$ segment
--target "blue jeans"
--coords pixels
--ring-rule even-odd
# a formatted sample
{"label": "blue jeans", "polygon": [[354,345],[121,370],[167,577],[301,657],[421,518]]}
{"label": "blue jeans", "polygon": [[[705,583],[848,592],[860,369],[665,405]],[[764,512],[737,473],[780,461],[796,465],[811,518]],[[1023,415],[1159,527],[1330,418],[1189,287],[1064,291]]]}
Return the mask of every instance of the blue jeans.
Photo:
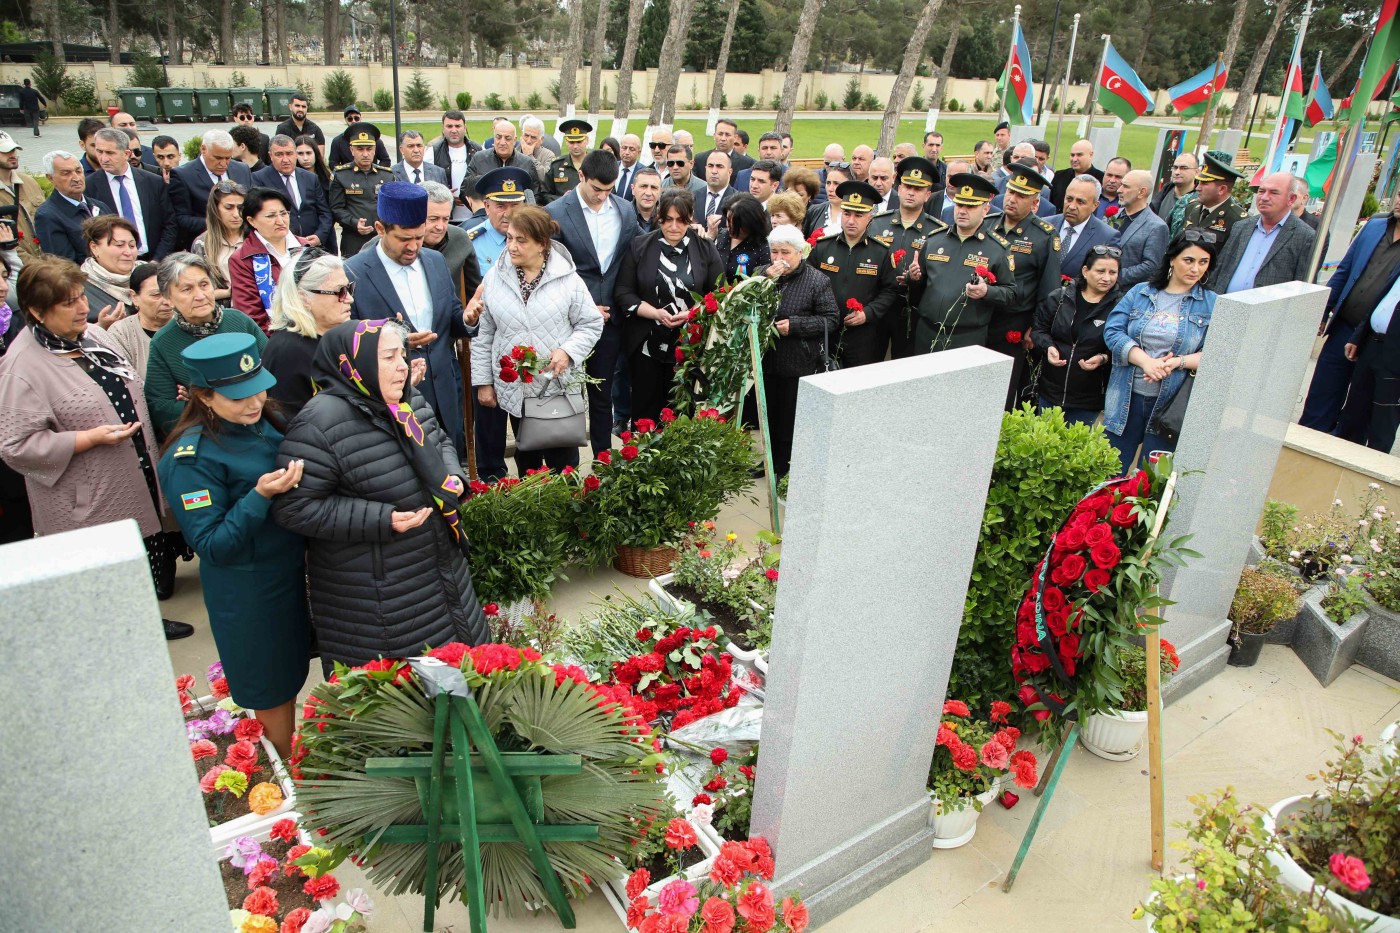
{"label": "blue jeans", "polygon": [[[1096,422],[1101,410],[1077,408],[1062,408],[1066,423],[1079,423],[1091,425]],[[1038,409],[1043,412],[1059,406],[1043,395],[1038,395]]]}
{"label": "blue jeans", "polygon": [[1175,443],[1149,431],[1149,419],[1157,400],[1156,396],[1147,396],[1132,392],[1127,421],[1121,435],[1106,430],[1107,439],[1119,454],[1122,474],[1127,475],[1137,457],[1138,449],[1140,445],[1144,455],[1156,450],[1175,451]]}
{"label": "blue jeans", "polygon": [[1353,336],[1357,329],[1338,319],[1320,351],[1299,422],[1301,426],[1331,434],[1338,427],[1339,417],[1356,365],[1344,357],[1344,346]]}

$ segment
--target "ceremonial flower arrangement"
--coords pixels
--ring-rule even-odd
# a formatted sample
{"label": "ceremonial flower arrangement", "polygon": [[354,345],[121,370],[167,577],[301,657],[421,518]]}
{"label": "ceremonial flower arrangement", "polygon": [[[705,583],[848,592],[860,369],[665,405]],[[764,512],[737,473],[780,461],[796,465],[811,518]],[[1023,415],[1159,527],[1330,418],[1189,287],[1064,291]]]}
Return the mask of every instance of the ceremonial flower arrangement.
{"label": "ceremonial flower arrangement", "polygon": [[1151,531],[1160,510],[1172,458],[1164,458],[1129,477],[1113,480],[1087,495],[1064,523],[1034,572],[1016,616],[1016,645],[1012,650],[1012,673],[1019,687],[1018,697],[1035,719],[1042,722],[1054,715],[1068,719],[1122,709],[1126,686],[1123,657],[1145,627],[1158,621],[1142,611],[1171,604],[1155,592],[1164,569],[1199,555],[1183,546],[1189,535],[1171,539],[1163,536],[1150,546]]}
{"label": "ceremonial flower arrangement", "polygon": [[751,352],[749,346],[749,320],[755,316],[759,324],[760,356],[772,348],[776,337],[774,322],[779,297],[775,281],[765,276],[754,275],[733,285],[721,284],[714,292],[694,295],[688,323],[680,330],[675,351],[676,371],[671,405],[679,412],[691,413],[704,408],[714,408],[724,412],[732,411],[752,374]]}
{"label": "ceremonial flower arrangement", "polygon": [[578,474],[568,467],[562,475],[545,470],[533,472],[520,479],[506,477],[491,485],[476,480],[469,484],[471,496],[460,503],[461,527],[471,545],[467,558],[474,587],[480,599],[507,605],[522,600],[545,600],[557,579],[566,579],[562,572],[572,553],[577,536],[572,527],[571,500],[582,487]]}
{"label": "ceremonial flower arrangement", "polygon": [[[198,701],[192,698],[194,676],[186,674],[176,678],[176,689],[186,713],[185,727],[191,755],[194,760],[210,826],[221,826],[250,816],[254,818],[234,825],[250,825],[258,819],[290,809],[290,803],[278,782],[281,766],[271,746],[263,740],[265,729],[263,723],[250,717],[229,698],[221,664],[216,662],[208,668],[207,679],[211,686],[211,695]],[[207,710],[208,700],[220,693],[224,696],[211,711]]]}
{"label": "ceremonial flower arrangement", "polygon": [[733,658],[716,643],[716,627],[666,626],[659,621],[657,627],[636,629],[631,655],[613,665],[613,681],[636,694],[649,721],[664,717],[669,721],[671,730],[678,730],[696,720],[736,705],[743,691],[731,683]]}
{"label": "ceremonial flower arrangement", "polygon": [[771,641],[771,627],[779,572],[780,554],[775,549],[781,539],[770,531],[760,530],[755,537],[755,552],[751,557],[735,533],[717,534],[713,521],[695,523],[692,537],[682,546],[674,577],[666,587],[671,595],[695,604],[702,617],[717,624],[739,649],[767,652]]}
{"label": "ceremonial flower arrangement", "polygon": [[756,744],[747,752],[739,756],[731,755],[725,747],[716,747],[709,751],[710,768],[704,777],[700,790],[690,802],[702,818],[709,817],[714,830],[725,838],[734,839],[747,837],[750,829],[754,785],[760,746]]}
{"label": "ceremonial flower arrangement", "polygon": [[676,879],[661,889],[654,902],[645,892],[650,878],[637,872],[627,880],[627,894],[631,899],[627,913],[627,926],[639,933],[719,933],[724,930],[748,933],[804,933],[810,923],[807,907],[791,895],[776,903],[772,892],[764,882],[773,880],[774,862],[770,847],[763,837],[753,837],[743,842],[725,842],[706,877],[697,885],[683,879]]}
{"label": "ceremonial flower arrangement", "polygon": [[1037,759],[1031,751],[1016,749],[1021,733],[1007,721],[1013,707],[1004,701],[993,701],[988,719],[973,716],[967,705],[960,700],[947,700],[944,705],[929,775],[929,795],[939,801],[945,811],[961,810],[970,806],[980,811],[981,805],[977,798],[992,788],[1003,775],[1012,774],[1017,787],[1033,788],[1037,781]]}
{"label": "ceremonial flower arrangement", "polygon": [[[549,843],[549,857],[566,890],[580,893],[596,881],[617,877],[634,835],[633,816],[660,809],[657,766],[663,760],[651,744],[650,728],[623,687],[590,684],[582,668],[545,663],[535,651],[490,643],[473,648],[455,642],[429,651],[430,656],[462,670],[500,751],[578,755],[586,760],[582,773],[542,776],[544,820],[552,824],[595,824],[600,832],[598,841]],[[309,823],[331,848],[327,869],[357,849],[369,879],[387,893],[423,892],[427,844],[375,842],[378,834],[392,824],[421,822],[423,809],[413,780],[369,778],[364,774],[365,760],[432,751],[433,707],[420,680],[406,660],[383,659],[353,668],[338,664],[332,678],[314,688],[306,704],[291,760]],[[527,905],[548,902],[542,885],[515,843],[485,843],[480,847],[486,898],[493,912],[514,913]],[[461,896],[465,882],[463,860],[450,858],[443,863],[440,883],[447,896]]]}
{"label": "ceremonial flower arrangement", "polygon": [[624,444],[615,457],[606,450],[598,456],[592,472],[597,484],[584,483],[582,494],[573,499],[573,514],[578,534],[578,545],[590,563],[597,564],[612,559],[619,544],[643,549],[676,544],[687,534],[691,522],[713,519],[723,502],[749,487],[754,463],[750,435],[735,424],[729,424],[713,409],[704,409],[693,417],[675,416],[658,426],[645,419],[638,420],[635,431],[622,434]]}
{"label": "ceremonial flower arrangement", "polygon": [[293,818],[284,818],[256,837],[249,835],[237,837],[224,848],[220,868],[234,933],[362,933],[374,905],[370,897],[359,888],[344,892],[344,901],[337,905],[334,899],[342,893],[337,879],[321,870],[329,851],[314,846]]}

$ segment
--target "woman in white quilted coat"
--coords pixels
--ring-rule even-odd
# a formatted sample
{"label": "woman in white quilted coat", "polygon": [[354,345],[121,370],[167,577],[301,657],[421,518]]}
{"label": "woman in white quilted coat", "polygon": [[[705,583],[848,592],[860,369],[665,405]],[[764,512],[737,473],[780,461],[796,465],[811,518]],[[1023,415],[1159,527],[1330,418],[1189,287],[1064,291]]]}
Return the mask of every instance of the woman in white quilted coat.
{"label": "woman in white quilted coat", "polygon": [[[484,276],[479,334],[473,341],[472,379],[480,405],[501,408],[510,415],[513,433],[518,437],[523,404],[527,395],[555,394],[561,386],[581,387],[584,363],[602,333],[603,320],[565,247],[551,239],[560,229],[544,208],[523,204],[510,215],[504,254]],[[580,452],[576,446],[516,452],[517,473],[546,466],[555,470],[578,466]],[[503,377],[502,357],[509,358],[515,346],[533,347],[542,370],[527,384],[522,377],[524,366],[519,364]]]}

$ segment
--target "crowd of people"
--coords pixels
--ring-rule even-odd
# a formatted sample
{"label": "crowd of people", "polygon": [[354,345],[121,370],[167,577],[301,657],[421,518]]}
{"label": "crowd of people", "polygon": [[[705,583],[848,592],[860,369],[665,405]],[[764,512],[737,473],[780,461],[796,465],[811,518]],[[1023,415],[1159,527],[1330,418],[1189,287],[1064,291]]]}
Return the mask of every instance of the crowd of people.
{"label": "crowd of people", "polygon": [[[964,346],[988,346],[1015,361],[1006,404],[1062,409],[1068,421],[1102,422],[1126,472],[1140,454],[1173,448],[1187,381],[1202,364],[1217,295],[1306,277],[1317,221],[1304,211],[1307,183],[1281,172],[1261,179],[1251,213],[1230,194],[1241,177],[1228,153],[1177,154],[1164,185],[1120,156],[1096,167],[1092,143],[1079,139],[1057,169],[1043,140],[1012,143],[1003,123],[965,159],[945,160],[937,131],[885,153],[828,144],[818,169],[793,160],[792,135],[765,131],[755,142],[731,119],[719,119],[709,151],[680,129],[599,140],[586,120],[563,120],[557,146],[538,119],[496,120],[487,146],[468,139],[462,112],[444,112],[437,140],[405,131],[391,163],[380,131],[347,107],[345,130],[330,139],[294,97],[291,117],[265,136],[245,109],[230,130],[206,130],[197,157],[184,163],[175,140],[158,135],[145,147],[129,114],[79,124],[80,153],[56,149],[43,156],[52,195],[17,170],[16,141],[0,133],[0,205],[14,203],[14,224],[0,223],[0,331],[4,541],[130,517],[145,536],[158,595],[169,596],[177,559],[198,554],[213,631],[237,702],[267,712],[281,738],[315,641],[322,660],[358,663],[453,638],[479,642],[487,631],[465,562],[454,505],[468,494],[467,423],[481,479],[507,476],[507,431],[530,430],[532,405],[555,396],[587,413],[587,435],[516,447],[516,471],[578,467],[580,446],[598,456],[637,420],[657,421],[675,390],[677,348],[697,297],[749,275],[773,278],[779,295],[774,344],[763,365],[775,470],[789,471],[799,379],[823,371]],[[1400,264],[1400,209],[1365,226],[1337,274],[1305,423],[1387,447],[1394,438],[1400,362],[1385,340]],[[527,383],[497,361],[522,344],[537,351],[540,377]],[[167,620],[167,637],[189,635],[189,625]]]}

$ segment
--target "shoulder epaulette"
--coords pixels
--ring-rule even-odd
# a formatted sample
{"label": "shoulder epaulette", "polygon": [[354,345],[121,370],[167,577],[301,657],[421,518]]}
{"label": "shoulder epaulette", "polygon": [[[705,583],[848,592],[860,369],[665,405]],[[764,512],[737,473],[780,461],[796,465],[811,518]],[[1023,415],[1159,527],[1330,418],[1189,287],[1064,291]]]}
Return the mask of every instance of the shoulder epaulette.
{"label": "shoulder epaulette", "polygon": [[194,425],[184,431],[173,449],[173,458],[178,459],[194,458],[197,454],[199,442],[202,435],[202,426]]}
{"label": "shoulder epaulette", "polygon": [[338,171],[346,169],[353,168],[354,165],[353,160],[351,163],[347,163],[335,166],[333,171]]}
{"label": "shoulder epaulette", "polygon": [[889,216],[896,213],[896,209],[892,208],[881,212],[876,213],[872,219],[877,219]]}
{"label": "shoulder epaulette", "polygon": [[485,224],[481,224],[465,231],[469,241],[474,241],[483,231]]}
{"label": "shoulder epaulette", "polygon": [[837,231],[837,232],[823,236],[818,238],[818,243],[828,239],[833,239],[838,236],[842,234],[842,231]]}
{"label": "shoulder epaulette", "polygon": [[1055,227],[1043,218],[1037,215],[1032,215],[1027,219],[1031,220],[1043,231],[1054,236],[1057,232]]}
{"label": "shoulder epaulette", "polygon": [[1011,246],[1010,241],[1004,238],[993,230],[988,229],[984,231],[988,237],[990,239],[1004,248],[1009,250]]}

